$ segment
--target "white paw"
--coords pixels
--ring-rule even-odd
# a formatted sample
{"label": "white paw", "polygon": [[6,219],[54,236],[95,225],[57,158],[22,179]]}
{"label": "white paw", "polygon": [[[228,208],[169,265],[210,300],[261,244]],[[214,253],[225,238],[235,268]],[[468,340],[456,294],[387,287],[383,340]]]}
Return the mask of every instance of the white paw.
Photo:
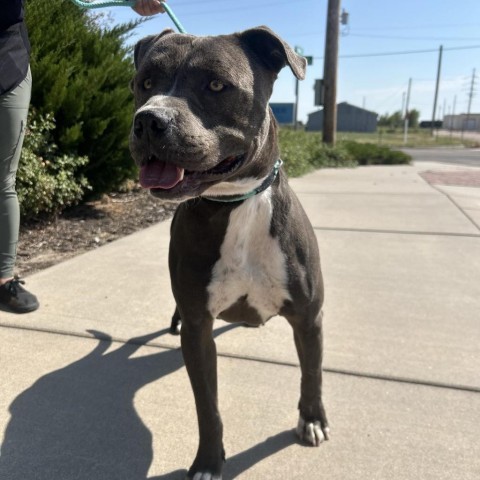
{"label": "white paw", "polygon": [[181,332],[181,320],[179,320],[176,322],[174,322],[173,319],[170,328],[170,333],[173,335],[179,335]]}
{"label": "white paw", "polygon": [[298,437],[303,441],[313,446],[318,446],[324,441],[329,439],[329,427],[322,429],[321,425],[319,421],[311,422],[306,422],[300,415],[296,430]]}
{"label": "white paw", "polygon": [[[222,476],[215,475],[209,472],[196,472],[191,480],[222,480]],[[189,478],[188,476],[186,480],[190,480],[190,476]]]}

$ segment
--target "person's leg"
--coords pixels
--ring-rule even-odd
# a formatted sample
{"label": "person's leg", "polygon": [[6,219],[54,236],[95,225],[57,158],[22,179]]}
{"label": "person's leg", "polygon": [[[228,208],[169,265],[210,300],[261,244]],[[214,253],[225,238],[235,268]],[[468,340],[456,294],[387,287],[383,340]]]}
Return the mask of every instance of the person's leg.
{"label": "person's leg", "polygon": [[21,153],[26,126],[31,90],[31,76],[29,71],[26,78],[19,86],[9,93],[0,96],[0,303],[5,304],[18,311],[30,311],[39,307],[35,297],[24,290],[19,283],[13,276],[19,232],[20,216],[18,200],[15,188],[15,180]]}

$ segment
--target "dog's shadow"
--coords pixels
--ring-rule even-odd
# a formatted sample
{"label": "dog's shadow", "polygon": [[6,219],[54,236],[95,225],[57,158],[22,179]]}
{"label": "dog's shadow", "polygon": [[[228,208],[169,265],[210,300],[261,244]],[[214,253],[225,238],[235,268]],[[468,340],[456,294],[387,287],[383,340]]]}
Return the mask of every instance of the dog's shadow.
{"label": "dog's shadow", "polygon": [[[166,350],[145,356],[131,357],[143,344],[167,333],[167,329],[133,339],[114,350],[106,353],[113,342],[108,336],[99,332],[92,332],[99,341],[94,349],[84,357],[63,368],[43,376],[14,400],[10,406],[11,417],[5,431],[0,453],[0,478],[12,480],[41,480],[64,479],[93,480],[175,480],[184,478],[186,470],[179,470],[148,479],[148,472],[153,458],[152,435],[136,412],[134,405],[134,395],[144,386],[178,370],[184,366],[180,349]],[[233,479],[259,461],[295,443],[295,436],[289,431],[272,437],[244,452],[229,458],[225,470],[224,478]],[[215,336],[225,333],[236,326],[229,325],[215,329]],[[172,395],[172,402],[182,401]]]}

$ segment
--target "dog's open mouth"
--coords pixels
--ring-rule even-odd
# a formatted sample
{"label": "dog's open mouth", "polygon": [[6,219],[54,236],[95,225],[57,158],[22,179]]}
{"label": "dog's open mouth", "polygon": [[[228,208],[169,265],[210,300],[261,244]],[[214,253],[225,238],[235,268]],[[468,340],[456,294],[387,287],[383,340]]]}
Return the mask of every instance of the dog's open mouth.
{"label": "dog's open mouth", "polygon": [[154,156],[151,156],[146,164],[141,166],[139,179],[142,187],[148,189],[155,189],[170,190],[180,183],[187,177],[194,179],[209,178],[219,175],[225,175],[234,172],[244,161],[245,155],[229,156],[213,168],[203,171],[199,171],[187,170],[170,163],[161,160]]}
{"label": "dog's open mouth", "polygon": [[139,178],[140,183],[143,188],[151,189],[156,188],[168,190],[172,188],[183,180],[185,172],[184,169],[167,162],[161,161],[154,157],[151,157],[148,163],[141,166]]}

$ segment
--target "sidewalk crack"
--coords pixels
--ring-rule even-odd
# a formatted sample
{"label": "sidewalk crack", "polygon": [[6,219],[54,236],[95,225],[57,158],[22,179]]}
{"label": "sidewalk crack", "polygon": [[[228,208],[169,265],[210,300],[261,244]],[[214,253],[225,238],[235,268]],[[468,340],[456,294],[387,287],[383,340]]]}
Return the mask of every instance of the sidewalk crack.
{"label": "sidewalk crack", "polygon": [[469,221],[480,233],[480,225],[476,223],[474,219],[447,193],[445,192],[435,185],[428,182],[422,177],[421,172],[417,174],[423,181],[433,189],[435,190],[447,198]]}

